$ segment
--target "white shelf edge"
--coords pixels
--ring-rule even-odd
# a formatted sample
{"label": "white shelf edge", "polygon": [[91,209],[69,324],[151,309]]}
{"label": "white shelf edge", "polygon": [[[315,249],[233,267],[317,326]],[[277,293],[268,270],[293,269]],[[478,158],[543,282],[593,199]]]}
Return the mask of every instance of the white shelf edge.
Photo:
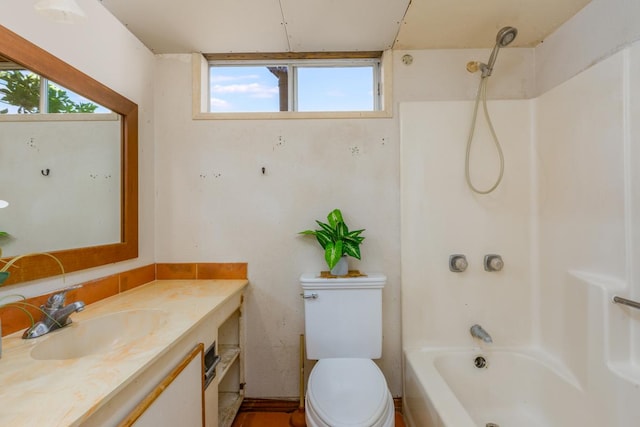
{"label": "white shelf edge", "polygon": [[218,379],[220,383],[227,373],[230,367],[240,355],[240,347],[237,345],[220,345],[219,350],[220,362],[216,368],[217,372],[216,375]]}
{"label": "white shelf edge", "polygon": [[240,407],[244,397],[242,392],[219,392],[218,397],[219,401],[218,406],[218,427],[229,427],[231,426]]}

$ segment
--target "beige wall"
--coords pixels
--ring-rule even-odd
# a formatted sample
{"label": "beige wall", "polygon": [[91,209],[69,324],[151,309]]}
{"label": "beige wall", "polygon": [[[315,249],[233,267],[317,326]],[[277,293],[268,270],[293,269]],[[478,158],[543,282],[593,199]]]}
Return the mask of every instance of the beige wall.
{"label": "beige wall", "polygon": [[[191,64],[189,55],[158,55],[156,75],[156,179],[157,183],[156,228],[156,252],[158,262],[201,261],[248,261],[251,284],[247,300],[247,395],[251,397],[295,397],[297,393],[298,335],[303,332],[304,313],[298,281],[300,274],[325,268],[321,250],[314,240],[298,236],[295,232],[315,226],[314,219],[322,220],[332,208],[341,208],[350,226],[366,229],[362,261],[352,260],[352,266],[362,270],[385,272],[389,278],[384,294],[384,349],[380,363],[395,397],[401,395],[400,235],[399,180],[400,176],[398,114],[389,119],[255,120],[191,120]],[[474,97],[478,76],[467,76],[466,61],[489,56],[490,50],[431,52],[418,51],[394,53],[394,104],[406,98],[440,96],[447,91],[455,97]],[[533,84],[528,74],[514,78],[505,73],[508,83],[499,83],[497,96],[518,99],[532,91]],[[533,69],[533,50],[504,51],[505,69]],[[413,66],[402,65],[401,56],[407,52],[415,56]],[[462,71],[448,76],[454,66]],[[464,85],[460,84],[459,74],[464,77]]]}
{"label": "beige wall", "polygon": [[380,271],[387,274],[388,282],[384,292],[385,341],[381,363],[396,396],[401,392],[400,359],[398,169],[398,141],[395,121],[391,119],[331,120],[249,120],[195,121],[191,119],[191,55],[162,55],[157,60],[156,132],[157,228],[156,254],[161,262],[190,261],[248,261],[251,285],[246,299],[247,341],[247,395],[253,397],[295,397],[297,393],[298,336],[303,332],[303,307],[298,279],[301,274],[325,269],[322,250],[314,239],[298,236],[296,232],[316,226],[314,219],[324,220],[330,210],[340,207],[349,226],[366,229],[361,262],[352,261],[351,267],[366,271]]}
{"label": "beige wall", "polygon": [[[533,311],[531,273],[531,142],[531,102],[527,100],[491,101],[488,107],[506,159],[503,181],[495,192],[483,196],[473,194],[466,186],[464,169],[467,134],[474,102],[461,101],[402,103],[400,112],[402,136],[401,149],[401,230],[403,317],[403,345],[406,350],[430,346],[474,346],[474,341],[468,331],[474,323],[482,324],[498,345],[523,345],[530,342]],[[471,175],[477,188],[486,189],[492,185],[499,173],[497,155],[481,113],[471,156]],[[483,261],[486,254],[500,254],[506,264],[502,272],[484,272]],[[470,265],[465,272],[456,273],[449,271],[449,257],[453,254],[465,254]]]}

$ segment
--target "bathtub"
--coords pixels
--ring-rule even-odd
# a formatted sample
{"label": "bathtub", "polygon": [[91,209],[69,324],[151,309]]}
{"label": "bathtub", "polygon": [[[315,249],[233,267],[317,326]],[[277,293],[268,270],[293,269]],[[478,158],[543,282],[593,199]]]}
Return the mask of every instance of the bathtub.
{"label": "bathtub", "polygon": [[[484,427],[488,426],[511,427],[586,427],[607,425],[598,411],[598,405],[591,402],[571,375],[541,354],[513,350],[487,349],[437,349],[405,352],[405,384],[403,408],[405,420],[411,427]],[[478,356],[484,357],[484,362]]]}

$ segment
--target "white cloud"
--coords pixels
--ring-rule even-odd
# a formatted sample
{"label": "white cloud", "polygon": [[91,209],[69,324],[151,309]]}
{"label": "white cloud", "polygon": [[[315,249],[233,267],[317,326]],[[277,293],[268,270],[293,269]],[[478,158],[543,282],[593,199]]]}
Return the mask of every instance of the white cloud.
{"label": "white cloud", "polygon": [[234,81],[253,80],[257,80],[261,77],[256,74],[249,74],[247,75],[232,76],[228,75],[215,75],[211,77],[211,82],[216,83],[220,83]]}
{"label": "white cloud", "polygon": [[219,98],[211,98],[211,111],[229,110],[232,108],[232,104],[227,101]]}
{"label": "white cloud", "polygon": [[235,84],[223,85],[217,84],[212,87],[211,94],[244,94],[251,97],[262,98],[270,98],[278,95],[279,91],[278,87],[262,85],[258,83],[250,83],[248,84]]}

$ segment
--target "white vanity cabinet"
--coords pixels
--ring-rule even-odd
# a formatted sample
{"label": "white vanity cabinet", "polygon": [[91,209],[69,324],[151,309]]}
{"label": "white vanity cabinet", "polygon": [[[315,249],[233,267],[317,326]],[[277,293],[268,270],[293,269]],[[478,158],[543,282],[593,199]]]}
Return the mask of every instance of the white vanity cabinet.
{"label": "white vanity cabinet", "polygon": [[[100,404],[99,408],[80,425],[84,427],[101,426],[120,426],[139,425],[126,420],[134,418],[145,422],[149,420],[169,420],[176,415],[185,421],[178,424],[153,423],[140,425],[178,425],[182,427],[190,427],[195,424],[188,420],[200,420],[196,425],[210,427],[227,427],[231,425],[243,399],[244,368],[243,363],[243,318],[242,313],[243,287],[228,296],[197,322],[183,335],[170,345],[162,355],[146,367],[133,374],[126,385]],[[212,348],[215,342],[215,355],[220,356],[220,362],[216,366],[216,375],[206,387],[203,375],[206,369],[204,365],[204,355],[206,350]],[[197,357],[190,359],[190,369],[179,369],[195,348],[202,348]],[[157,400],[162,399],[161,404],[144,406],[144,401],[155,393]],[[178,369],[180,373],[167,388],[161,384],[167,381]],[[186,403],[182,398],[187,389],[190,396]],[[199,399],[193,395],[194,385],[199,392]],[[198,369],[200,373],[193,375],[194,369]],[[135,411],[143,413],[135,415]]]}
{"label": "white vanity cabinet", "polygon": [[201,427],[204,422],[203,373],[203,365],[204,347],[202,343],[196,346],[179,364],[134,410],[119,426],[124,427],[153,427],[164,426]]}

